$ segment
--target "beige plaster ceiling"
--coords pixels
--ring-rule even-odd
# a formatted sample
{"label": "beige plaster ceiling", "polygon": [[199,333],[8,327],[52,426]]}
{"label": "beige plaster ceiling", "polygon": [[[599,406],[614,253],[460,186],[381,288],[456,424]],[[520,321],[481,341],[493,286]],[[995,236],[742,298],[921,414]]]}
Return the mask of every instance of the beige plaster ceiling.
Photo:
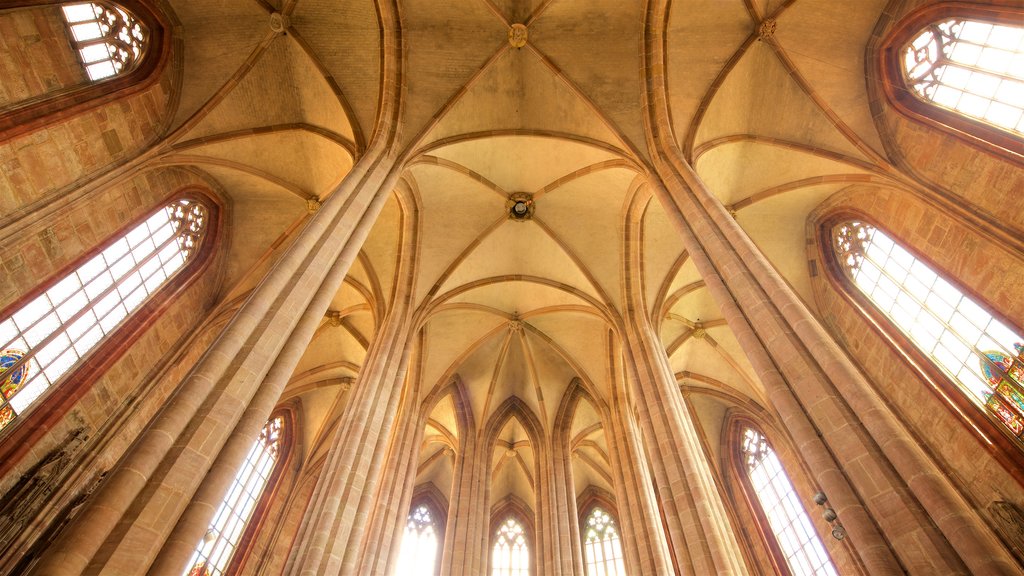
{"label": "beige plaster ceiling", "polygon": [[[647,165],[642,70],[643,3],[614,0],[400,0],[404,61],[400,142],[407,159],[399,193],[389,199],[333,304],[335,320],[325,321],[301,361],[285,398],[299,402],[309,453],[322,449],[396,290],[399,257],[416,255],[411,302],[423,346],[408,374],[418,380],[422,398],[435,397],[457,377],[464,388],[477,430],[460,430],[450,394],[430,406],[417,479],[448,493],[459,436],[481,433],[501,402],[518,397],[548,435],[570,424],[576,487],[612,489],[602,418],[612,385],[616,333],[624,317],[626,288],[635,279],[680,383],[761,403],[764,391],[657,199],[645,184]],[[855,184],[889,185],[881,143],[868,107],[862,54],[885,0],[693,0],[673,2],[666,21],[669,105],[678,146],[707,184],[791,285],[811,305],[803,227],[809,212],[829,195]],[[217,182],[231,201],[231,250],[224,294],[245,295],[308,218],[306,200],[328,197],[364,149],[376,122],[381,64],[377,15],[371,0],[221,0],[167,0],[181,24],[184,68],[171,134],[155,163],[192,166]],[[532,504],[536,449],[517,417],[504,424],[492,450],[492,502],[513,494]],[[534,194],[536,213],[528,223],[507,220],[505,201],[514,191]],[[558,421],[558,410],[574,378],[593,398],[580,400],[568,423]],[[719,400],[693,401],[711,439],[722,417]],[[288,12],[292,26],[286,35],[274,36],[268,27],[272,8]],[[530,41],[518,50],[506,41],[509,24],[527,23]],[[775,35],[759,39],[758,30],[766,17],[775,19]]]}

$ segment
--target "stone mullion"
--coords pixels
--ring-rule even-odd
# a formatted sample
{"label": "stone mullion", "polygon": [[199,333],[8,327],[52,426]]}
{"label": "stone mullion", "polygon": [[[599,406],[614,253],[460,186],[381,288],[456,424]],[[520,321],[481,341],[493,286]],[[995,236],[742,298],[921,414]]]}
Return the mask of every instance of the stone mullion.
{"label": "stone mullion", "polygon": [[[627,363],[636,373],[635,387],[643,432],[650,452],[656,452],[658,457],[651,459],[672,547],[677,562],[684,571],[700,574],[746,574],[747,570],[708,461],[700,442],[700,435],[685,406],[668,364],[666,352],[643,313],[631,313],[627,319],[628,333],[626,343]],[[642,306],[634,306],[632,310],[641,311]]]}
{"label": "stone mullion", "polygon": [[402,538],[409,513],[417,475],[418,459],[426,424],[426,415],[420,415],[419,388],[408,383],[398,418],[399,424],[386,459],[390,466],[384,473],[372,511],[367,532],[362,543],[362,552],[358,567],[352,572],[356,574],[382,576],[392,574],[396,568]]}
{"label": "stone mullion", "polygon": [[474,430],[460,431],[460,451],[456,455],[454,476],[442,553],[441,574],[453,576],[473,576],[484,573],[486,565],[489,518],[486,502],[485,482],[487,477],[487,453],[481,454],[480,445]]}
{"label": "stone mullion", "polygon": [[324,312],[329,306],[347,272],[348,265],[360,248],[352,242],[332,268],[253,398],[231,435],[166,541],[151,568],[152,573],[171,573],[184,567],[205,533],[232,482],[261,430],[268,420],[303,353],[320,325]]}
{"label": "stone mullion", "polygon": [[[125,566],[110,565],[111,570],[137,570],[140,560],[148,565],[177,519],[178,512],[183,508],[237,422],[298,321],[346,245],[361,244],[370,228],[359,223],[374,221],[390,189],[394,162],[388,156],[365,155],[284,255],[184,381],[176,393],[65,532],[47,551],[36,568],[38,574],[79,574],[89,566],[98,571],[110,560]],[[162,482],[170,470],[187,478],[183,483]],[[156,512],[148,523],[136,521],[134,514]],[[198,422],[193,421],[197,414],[203,414]]]}
{"label": "stone mullion", "polygon": [[664,576],[674,576],[656,497],[651,489],[652,483],[635,425],[628,413],[628,405],[616,390],[612,403],[606,436],[609,443],[609,453],[617,504],[618,518],[621,534],[625,564],[628,573]]}

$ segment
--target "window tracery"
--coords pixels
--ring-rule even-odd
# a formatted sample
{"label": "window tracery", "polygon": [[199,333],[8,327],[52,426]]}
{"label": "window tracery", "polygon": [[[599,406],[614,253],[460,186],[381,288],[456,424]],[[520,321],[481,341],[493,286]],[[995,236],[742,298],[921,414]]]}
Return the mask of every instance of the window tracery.
{"label": "window tracery", "polygon": [[152,294],[158,290],[194,257],[207,229],[208,209],[202,203],[188,199],[179,199],[170,203],[111,243],[98,254],[82,264],[0,322],[0,429],[6,427],[113,331]]}
{"label": "window tracery", "polygon": [[439,540],[437,525],[428,506],[423,504],[414,507],[409,515],[400,549],[398,566],[396,572],[396,576],[432,576],[435,572]]}
{"label": "window tracery", "polygon": [[837,573],[827,553],[777,456],[764,435],[750,427],[744,427],[741,432],[740,449],[747,479],[790,570],[795,576],[820,575],[835,576]]}
{"label": "window tracery", "polygon": [[285,422],[281,415],[270,419],[264,426],[216,513],[205,537],[199,544],[191,559],[185,572],[186,576],[220,576],[227,573],[233,555],[260,500],[269,484],[276,466],[281,459]]}
{"label": "window tracery", "polygon": [[593,576],[625,576],[626,572],[624,564],[621,543],[616,523],[609,513],[598,506],[594,506],[584,521],[583,532],[584,562],[587,574]]}
{"label": "window tracery", "polygon": [[510,516],[500,524],[494,534],[495,541],[492,549],[491,576],[530,576],[530,555],[526,532],[522,524],[514,516]]}
{"label": "window tracery", "polygon": [[119,6],[102,2],[64,4],[62,11],[74,46],[91,81],[97,81],[132,70],[141,60],[146,52],[149,33],[143,23],[130,12]]}
{"label": "window tracery", "polygon": [[845,274],[860,291],[926,356],[944,373],[968,399],[1002,425],[1003,429],[1020,442],[1024,436],[1024,337],[985,310],[959,287],[948,281],[874,226],[858,221],[847,221],[833,227],[833,247]]}

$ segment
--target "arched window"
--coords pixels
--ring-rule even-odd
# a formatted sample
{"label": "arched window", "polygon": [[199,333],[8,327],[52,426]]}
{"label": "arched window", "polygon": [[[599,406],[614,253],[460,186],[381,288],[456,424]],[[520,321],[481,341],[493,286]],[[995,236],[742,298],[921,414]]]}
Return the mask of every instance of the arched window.
{"label": "arched window", "polygon": [[402,540],[396,576],[433,576],[438,568],[439,544],[440,540],[438,526],[429,507],[425,504],[417,504],[410,512]]}
{"label": "arched window", "polygon": [[583,550],[586,572],[588,576],[625,576],[626,572],[624,564],[621,542],[616,523],[609,513],[599,506],[594,506],[585,519],[582,528]]}
{"label": "arched window", "polygon": [[785,559],[788,569],[795,576],[837,575],[836,571],[828,555],[777,456],[764,436],[752,428],[743,426],[739,443],[744,469],[745,486],[755,497],[775,539],[774,543]]}
{"label": "arched window", "polygon": [[63,4],[62,11],[69,30],[71,41],[90,80],[95,81],[131,71],[144,57],[148,45],[149,31],[132,13],[117,5],[102,2]]}
{"label": "arched window", "polygon": [[284,416],[279,415],[271,418],[264,426],[216,513],[205,537],[199,544],[187,566],[185,574],[189,576],[220,576],[231,572],[230,568],[238,569],[236,563],[232,563],[232,558],[268,486],[279,473],[281,463],[284,459],[290,433]]}
{"label": "arched window", "polygon": [[492,548],[491,569],[491,576],[530,576],[530,554],[527,535],[523,525],[515,516],[509,515],[498,526],[493,535],[494,543]]}
{"label": "arched window", "polygon": [[967,6],[961,3],[939,2],[910,15],[899,24],[883,46],[882,71],[886,81],[886,92],[899,109],[915,118],[933,121],[941,127],[986,143],[1019,156],[1024,148],[1021,139],[1024,133],[1024,10],[1007,6],[982,4]]}
{"label": "arched window", "polygon": [[939,276],[930,266],[918,259],[877,228],[861,221],[851,220],[837,224],[832,230],[832,243],[839,265],[855,287],[955,384],[958,390],[980,410],[984,412],[1010,436],[1020,442],[1024,434],[1024,337],[988,312],[956,285]]}
{"label": "arched window", "polygon": [[182,198],[169,203],[119,237],[109,242],[100,252],[50,284],[48,288],[10,312],[0,323],[0,428],[5,428],[95,349],[153,294],[195,259],[209,227],[210,210],[202,201],[190,198]]}

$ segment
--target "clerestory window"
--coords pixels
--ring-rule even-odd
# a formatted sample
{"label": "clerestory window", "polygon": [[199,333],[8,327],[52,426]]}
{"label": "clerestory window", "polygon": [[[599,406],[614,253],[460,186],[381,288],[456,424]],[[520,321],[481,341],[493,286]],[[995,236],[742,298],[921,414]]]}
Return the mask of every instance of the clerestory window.
{"label": "clerestory window", "polygon": [[264,426],[216,513],[203,540],[198,545],[184,573],[188,576],[220,576],[229,573],[233,556],[253,518],[254,513],[284,455],[286,428],[286,420],[282,415],[271,418]]}
{"label": "clerestory window", "polygon": [[64,4],[62,11],[69,30],[72,43],[90,79],[96,81],[130,71],[135,68],[145,55],[149,36],[148,28],[131,13],[119,5],[102,2]]}
{"label": "clerestory window", "polygon": [[395,572],[396,576],[433,576],[436,572],[438,557],[440,536],[438,524],[434,518],[430,508],[425,504],[417,504],[409,514],[400,549],[398,566]]}
{"label": "clerestory window", "polygon": [[97,254],[54,283],[47,289],[0,321],[0,429],[7,427],[114,331],[153,294],[195,258],[208,228],[209,210],[203,203],[193,199],[179,199],[169,203],[123,235],[111,242]]}
{"label": "clerestory window", "polygon": [[836,225],[832,232],[833,248],[842,269],[855,286],[928,358],[953,382],[961,393],[1012,437],[1020,441],[1024,438],[1024,339],[1017,331],[993,316],[958,286],[944,278],[877,228],[861,221],[851,220]]}
{"label": "clerestory window", "polygon": [[526,532],[523,525],[513,516],[509,516],[499,525],[493,536],[494,540],[491,562],[491,576],[530,576],[530,555]]}
{"label": "clerestory window", "polygon": [[584,521],[582,532],[584,560],[587,576],[625,576],[626,572],[623,559],[622,547],[616,522],[609,513],[599,506],[594,506]]}
{"label": "clerestory window", "polygon": [[760,432],[749,427],[741,428],[739,443],[747,488],[754,494],[778,547],[791,573],[795,576],[836,576],[836,571],[824,547],[777,456],[765,437]]}

